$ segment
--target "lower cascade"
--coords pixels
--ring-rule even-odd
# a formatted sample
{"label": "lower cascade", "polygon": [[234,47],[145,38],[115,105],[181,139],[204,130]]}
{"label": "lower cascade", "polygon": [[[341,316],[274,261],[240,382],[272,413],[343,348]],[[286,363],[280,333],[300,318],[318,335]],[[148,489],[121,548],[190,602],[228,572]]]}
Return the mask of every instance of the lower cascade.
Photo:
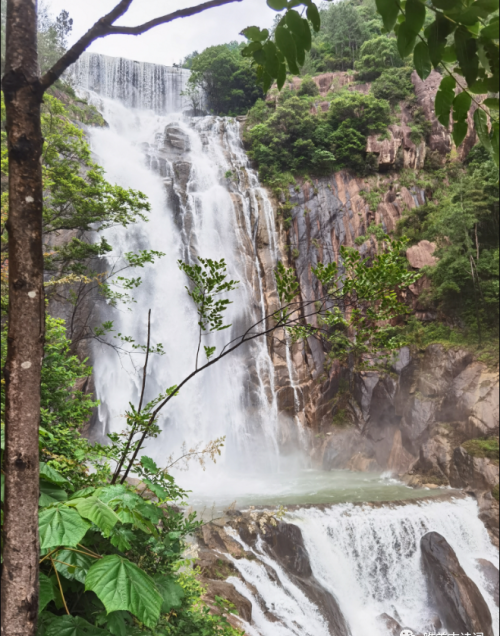
{"label": "lower cascade", "polygon": [[[491,583],[491,567],[498,566],[498,554],[481,519],[475,499],[452,492],[413,490],[382,475],[355,477],[344,471],[323,472],[310,468],[307,434],[299,417],[280,412],[276,393],[280,382],[266,338],[257,338],[195,378],[169,405],[159,422],[162,432],[145,450],[162,466],[170,466],[178,457],[225,437],[225,448],[216,466],[199,467],[193,463],[185,474],[174,468],[179,484],[192,491],[191,504],[205,513],[213,503],[218,513],[234,503],[221,519],[203,526],[195,548],[204,577],[232,596],[240,616],[238,624],[248,636],[398,636],[405,628],[415,635],[449,633],[456,627],[444,624],[432,590],[432,577],[422,564],[421,538],[431,532],[440,534],[457,558],[470,589],[478,589],[485,603],[480,633],[499,635],[498,589]],[[165,255],[144,269],[142,285],[135,290],[132,311],[101,306],[101,320],[113,320],[114,330],[144,344],[150,308],[152,345],[162,345],[166,355],[152,356],[148,369],[146,400],[175,385],[194,370],[198,344],[197,313],[186,291],[186,277],[178,268],[179,259],[192,264],[199,257],[225,260],[230,278],[240,282],[226,315],[231,328],[209,336],[202,344],[219,349],[269,314],[276,296],[274,270],[281,256],[274,209],[243,149],[238,119],[207,116],[195,118],[180,113],[185,76],[111,61],[94,56],[84,58],[74,73],[81,88],[101,111],[109,127],[88,130],[92,150],[110,181],[145,192],[152,206],[148,221],[129,228],[108,229],[109,242],[116,247],[104,268],[119,267],[126,252],[148,248]],[[97,398],[101,400],[92,430],[95,439],[123,429],[123,413],[128,403],[137,404],[141,395],[141,357],[118,355],[109,348],[95,346],[93,363]],[[286,342],[284,366],[297,403],[294,370]],[[130,80],[141,89],[138,93],[116,85]],[[158,88],[168,75],[169,87]],[[301,452],[289,452],[294,443]],[[224,576],[216,569],[223,563]],[[275,510],[285,502],[287,510]]]}

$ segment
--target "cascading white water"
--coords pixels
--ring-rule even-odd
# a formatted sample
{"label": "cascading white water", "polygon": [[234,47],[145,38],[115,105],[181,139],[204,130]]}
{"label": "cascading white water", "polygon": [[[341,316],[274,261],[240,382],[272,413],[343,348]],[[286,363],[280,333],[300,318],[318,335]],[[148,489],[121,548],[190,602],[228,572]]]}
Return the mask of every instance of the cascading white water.
{"label": "cascading white water", "polygon": [[94,93],[106,98],[119,100],[128,107],[154,111],[163,114],[170,112],[180,112],[187,106],[187,101],[181,94],[184,90],[190,74],[188,70],[175,67],[170,67],[122,58],[117,58],[94,53],[85,52],[70,69],[67,75],[81,92]]}
{"label": "cascading white water", "polygon": [[[498,566],[498,551],[492,544],[483,523],[479,520],[477,503],[471,498],[378,507],[344,504],[323,508],[308,508],[288,513],[285,520],[300,527],[314,576],[321,586],[335,597],[353,636],[387,636],[387,630],[377,618],[386,612],[402,625],[422,633],[435,633],[435,611],[428,596],[425,577],[421,567],[420,539],[428,532],[435,531],[443,535],[454,550],[467,575],[477,584],[492,613],[495,635],[499,634],[498,628],[499,610],[478,567],[477,559],[486,559]],[[289,578],[280,565],[271,559],[259,543],[253,551],[257,560],[232,559],[242,578],[229,579],[241,594],[250,600],[255,611],[250,634],[258,636],[301,636],[329,634],[316,607]],[[252,550],[235,535],[247,551]],[[440,633],[448,633],[445,625]],[[268,611],[275,618],[269,620]]]}
{"label": "cascading white water", "polygon": [[[194,370],[198,340],[197,313],[186,291],[187,279],[178,269],[177,259],[192,261],[198,256],[226,261],[229,278],[240,281],[238,290],[232,293],[226,320],[234,326],[229,329],[203,339],[203,345],[221,348],[266,314],[261,268],[256,247],[257,234],[268,242],[272,267],[277,256],[273,210],[242,149],[238,121],[213,117],[191,119],[179,113],[158,114],[151,111],[132,109],[128,100],[109,99],[106,95],[119,96],[124,78],[109,70],[124,66],[106,59],[92,62],[95,57],[83,60],[83,67],[94,64],[92,73],[76,70],[74,77],[84,77],[83,89],[105,86],[104,95],[91,95],[103,114],[110,127],[89,131],[92,149],[110,181],[145,192],[152,206],[149,222],[107,231],[107,238],[115,248],[109,259],[110,263],[127,252],[142,249],[154,249],[165,253],[164,257],[144,269],[142,286],[134,292],[135,303],[130,309],[108,310],[117,331],[145,344],[148,308],[152,309],[152,341],[163,344],[166,355],[152,357],[148,370],[148,400],[181,381]],[[223,436],[227,437],[224,464],[239,469],[276,468],[279,462],[278,415],[274,384],[274,370],[265,339],[253,341],[198,376],[169,405],[159,422],[164,433],[145,450],[163,465],[182,454],[183,443],[189,448]],[[132,361],[102,347],[95,357],[94,370],[98,397],[101,401],[99,416],[105,431],[121,431],[124,427],[123,416],[130,402],[138,404],[143,359],[137,355]]]}

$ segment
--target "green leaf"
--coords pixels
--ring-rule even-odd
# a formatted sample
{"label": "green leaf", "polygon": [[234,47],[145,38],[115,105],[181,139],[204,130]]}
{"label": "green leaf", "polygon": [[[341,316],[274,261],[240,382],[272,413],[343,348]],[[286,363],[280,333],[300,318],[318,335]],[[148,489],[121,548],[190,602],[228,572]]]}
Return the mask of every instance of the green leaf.
{"label": "green leaf", "polygon": [[308,5],[306,14],[308,19],[311,23],[315,31],[319,33],[321,26],[321,20],[319,12],[317,6],[312,2]]}
{"label": "green leaf", "polygon": [[276,11],[281,11],[287,7],[287,0],[267,0],[267,3],[270,8]]}
{"label": "green leaf", "polygon": [[492,39],[499,39],[499,21],[495,20],[484,28],[482,30],[480,33],[481,37]]}
{"label": "green leaf", "polygon": [[93,563],[94,559],[79,552],[62,549],[54,558],[54,563],[57,570],[60,573],[69,580],[75,580],[83,584],[84,583],[89,569]]}
{"label": "green leaf", "polygon": [[43,507],[48,506],[54,503],[65,501],[68,499],[67,493],[61,488],[53,483],[42,480],[40,482],[40,490],[39,507]]}
{"label": "green leaf", "polygon": [[264,49],[266,57],[265,67],[267,72],[272,78],[276,78],[278,76],[280,64],[277,55],[276,47],[273,41],[269,41],[264,44]]}
{"label": "green leaf", "polygon": [[457,56],[461,69],[464,73],[465,78],[469,86],[475,82],[478,76],[479,68],[478,46],[477,41],[467,29],[462,26],[457,29],[455,36],[455,44]]}
{"label": "green leaf", "polygon": [[453,9],[461,6],[461,0],[433,0],[432,5],[439,9],[446,11],[450,11]]}
{"label": "green leaf", "polygon": [[280,64],[277,77],[277,85],[279,90],[281,90],[285,84],[287,72],[286,66],[284,63],[280,63]]}
{"label": "green leaf", "polygon": [[412,52],[414,48],[417,36],[417,35],[406,21],[400,25],[398,32],[397,41],[398,49],[400,54],[403,59],[409,56]]}
{"label": "green leaf", "polygon": [[146,456],[142,456],[140,460],[141,465],[148,471],[152,473],[158,473],[159,470],[157,465],[154,461],[154,460]]}
{"label": "green leaf", "polygon": [[260,41],[260,39],[261,31],[259,27],[255,26],[251,26],[242,30],[241,34],[249,40],[256,41]]}
{"label": "green leaf", "polygon": [[442,61],[446,63],[455,63],[457,60],[457,56],[454,44],[450,46],[446,46],[443,52]]}
{"label": "green leaf", "polygon": [[466,121],[459,121],[454,123],[453,128],[453,132],[452,134],[454,143],[458,148],[462,144],[467,134],[468,130],[468,126]]}
{"label": "green leaf", "polygon": [[256,62],[262,66],[266,65],[267,58],[266,54],[262,48],[259,49],[253,52],[253,57]]}
{"label": "green leaf", "polygon": [[476,94],[485,94],[489,92],[488,88],[488,84],[486,80],[478,80],[468,87],[468,89],[471,93]]}
{"label": "green leaf", "polygon": [[499,109],[499,99],[497,98],[487,98],[482,104],[492,110],[498,111]]}
{"label": "green leaf", "polygon": [[299,74],[299,70],[296,63],[297,53],[295,43],[290,31],[283,27],[277,27],[275,34],[276,45],[277,45],[284,55],[287,61],[290,71],[295,74]]}
{"label": "green leaf", "polygon": [[262,49],[262,45],[261,42],[254,42],[256,41],[252,42],[241,50],[241,55],[244,57],[251,57],[254,52]]}
{"label": "green leaf", "polygon": [[472,96],[467,92],[465,91],[458,94],[455,98],[453,102],[453,115],[455,121],[466,119],[472,103]]}
{"label": "green leaf", "polygon": [[436,20],[425,30],[427,36],[430,56],[432,63],[436,68],[442,60],[447,41],[448,36],[454,31],[455,27],[452,22],[443,17],[438,16]]}
{"label": "green leaf", "polygon": [[64,505],[45,509],[40,512],[39,517],[40,545],[41,549],[46,549],[61,546],[76,546],[83,538],[90,526],[76,511]]}
{"label": "green leaf", "polygon": [[447,76],[442,80],[436,96],[435,105],[435,110],[436,116],[442,125],[448,129],[451,109],[455,96],[456,81],[452,76]]}
{"label": "green leaf", "polygon": [[82,498],[70,501],[68,505],[75,506],[81,516],[91,521],[107,536],[120,519],[116,513],[105,503],[96,496],[94,495],[87,498]]}
{"label": "green leaf", "polygon": [[107,620],[106,627],[110,634],[114,636],[128,636],[127,624],[126,624],[125,620],[129,613],[122,611],[116,611],[108,614]]}
{"label": "green leaf", "polygon": [[40,462],[40,478],[57,485],[64,485],[68,486],[70,482],[59,473],[50,466],[43,462]]}
{"label": "green leaf", "polygon": [[157,588],[163,599],[161,610],[161,613],[167,613],[176,608],[181,606],[185,593],[182,587],[172,578],[161,575],[155,575],[154,581]]}
{"label": "green leaf", "polygon": [[310,51],[312,44],[312,36],[310,28],[309,23],[306,19],[302,18],[302,26],[303,34],[302,39],[304,44],[304,48],[306,51]]}
{"label": "green leaf", "polygon": [[71,500],[84,497],[89,495],[95,491],[95,487],[90,487],[90,486],[83,489],[79,490],[70,496],[69,500]]}
{"label": "green leaf", "polygon": [[40,613],[44,610],[48,603],[55,599],[54,591],[52,583],[48,577],[41,571],[39,574],[39,607],[38,612]]}
{"label": "green leaf", "polygon": [[385,29],[386,29],[388,33],[392,31],[396,23],[399,12],[399,6],[397,0],[376,0],[377,11],[381,14]]}
{"label": "green leaf", "polygon": [[424,24],[426,15],[426,9],[424,4],[418,0],[407,0],[406,7],[406,22],[410,28],[417,34],[420,32]]}
{"label": "green leaf", "polygon": [[106,636],[106,633],[102,630],[93,626],[81,617],[65,615],[67,616],[57,616],[53,621],[52,619],[46,630],[44,636]]}
{"label": "green leaf", "polygon": [[88,572],[85,585],[86,591],[93,591],[104,605],[108,613],[119,610],[129,611],[148,627],[154,628],[159,618],[163,600],[156,588],[153,581],[146,573],[131,562],[117,555],[108,555],[93,565]]}
{"label": "green leaf", "polygon": [[499,10],[500,3],[499,0],[477,0],[476,4],[482,8],[490,12],[491,13],[493,13]]}
{"label": "green leaf", "polygon": [[5,450],[5,427],[2,423],[1,428],[0,448],[2,451]]}
{"label": "green leaf", "polygon": [[493,149],[491,141],[490,136],[488,125],[488,118],[486,114],[482,109],[478,108],[474,114],[474,120],[475,128],[481,143],[489,152],[493,154]]}

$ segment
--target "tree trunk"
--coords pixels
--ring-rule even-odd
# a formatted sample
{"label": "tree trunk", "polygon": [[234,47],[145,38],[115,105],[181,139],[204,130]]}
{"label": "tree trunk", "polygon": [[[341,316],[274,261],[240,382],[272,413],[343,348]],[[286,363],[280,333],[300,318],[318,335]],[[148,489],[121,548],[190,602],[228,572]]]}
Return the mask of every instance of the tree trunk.
{"label": "tree trunk", "polygon": [[36,632],[38,608],[38,576],[39,544],[38,531],[39,463],[38,432],[40,413],[40,379],[44,337],[44,308],[42,230],[42,186],[41,155],[43,143],[40,116],[41,96],[37,59],[36,0],[7,0],[6,72],[2,84],[6,106],[9,161],[9,214],[7,228],[9,235],[9,314],[8,353],[5,371],[6,385],[6,447],[4,455],[5,490],[1,636],[33,636]]}

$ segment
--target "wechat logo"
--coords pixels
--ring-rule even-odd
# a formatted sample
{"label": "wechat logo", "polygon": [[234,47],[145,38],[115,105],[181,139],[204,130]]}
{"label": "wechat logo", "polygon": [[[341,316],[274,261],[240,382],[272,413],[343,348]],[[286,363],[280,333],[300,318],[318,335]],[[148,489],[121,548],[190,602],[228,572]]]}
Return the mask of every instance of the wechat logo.
{"label": "wechat logo", "polygon": [[401,633],[400,636],[414,636],[414,634],[412,630],[408,629],[404,629]]}

